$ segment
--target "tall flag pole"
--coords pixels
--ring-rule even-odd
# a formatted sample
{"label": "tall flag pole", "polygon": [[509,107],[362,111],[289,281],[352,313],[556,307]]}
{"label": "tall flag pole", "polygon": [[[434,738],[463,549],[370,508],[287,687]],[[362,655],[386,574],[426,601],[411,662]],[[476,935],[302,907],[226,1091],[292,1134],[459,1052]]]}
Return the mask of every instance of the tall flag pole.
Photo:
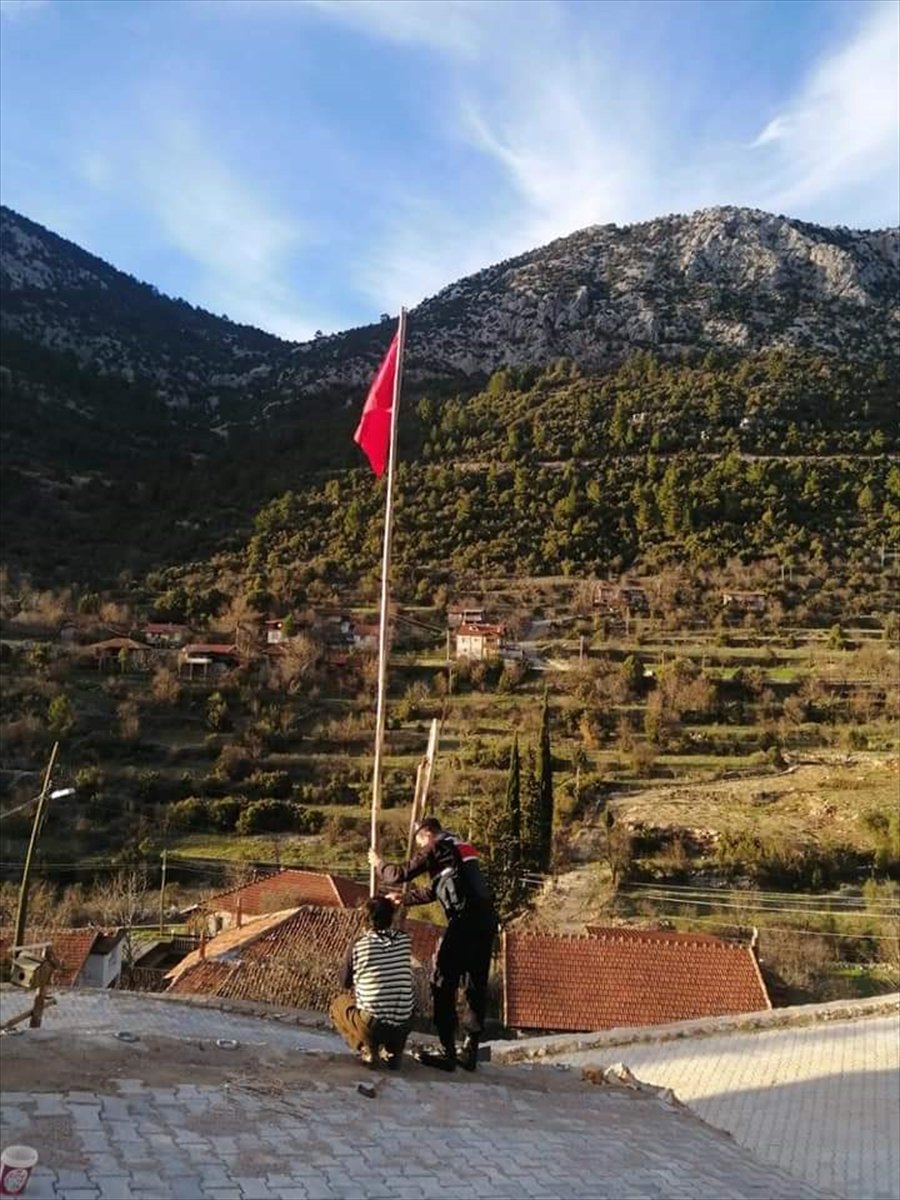
{"label": "tall flag pole", "polygon": [[[406,325],[406,310],[401,308],[397,332],[369,390],[361,420],[353,438],[365,453],[375,474],[380,478],[387,467],[385,522],[383,547],[375,749],[374,757],[370,840],[372,849],[378,850],[378,822],[381,809],[383,744],[385,727],[388,647],[389,593],[393,506],[393,488],[395,472],[398,419]],[[375,895],[376,873],[374,865],[370,868],[370,894]]]}

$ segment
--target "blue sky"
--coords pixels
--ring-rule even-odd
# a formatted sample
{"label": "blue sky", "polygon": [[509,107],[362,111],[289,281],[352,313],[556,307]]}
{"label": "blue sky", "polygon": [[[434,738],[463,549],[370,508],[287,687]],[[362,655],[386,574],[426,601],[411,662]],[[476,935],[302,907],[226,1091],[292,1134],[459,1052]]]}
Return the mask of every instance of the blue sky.
{"label": "blue sky", "polygon": [[594,223],[627,223],[716,204],[748,205],[824,223],[873,228],[898,223],[900,169],[900,9],[894,0],[577,0],[0,0],[0,192],[3,202],[171,295],[279,334],[299,339],[364,323],[422,299],[463,275]]}

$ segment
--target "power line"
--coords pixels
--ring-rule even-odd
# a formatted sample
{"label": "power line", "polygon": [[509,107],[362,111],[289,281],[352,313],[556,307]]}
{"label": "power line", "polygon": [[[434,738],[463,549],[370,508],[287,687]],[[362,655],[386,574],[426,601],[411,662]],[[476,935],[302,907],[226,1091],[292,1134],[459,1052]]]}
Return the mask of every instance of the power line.
{"label": "power line", "polygon": [[900,919],[900,911],[885,912],[880,910],[870,910],[855,912],[850,911],[838,912],[831,910],[777,907],[760,904],[733,904],[726,901],[710,901],[693,898],[681,898],[631,892],[629,896],[656,900],[661,903],[712,908],[732,909],[745,912],[751,911],[801,916],[838,916],[842,918],[863,917]]}
{"label": "power line", "polygon": [[[755,926],[761,939],[765,933],[786,933],[812,937],[829,938],[843,940],[900,942],[900,936],[877,934],[847,934],[764,925]],[[720,922],[711,917],[698,916],[691,920],[725,929],[750,928],[746,926],[737,926],[733,923]]]}
{"label": "power line", "polygon": [[812,899],[818,901],[842,901],[863,903],[862,898],[845,896],[841,893],[820,893],[782,892],[765,889],[752,889],[701,887],[671,883],[663,883],[641,882],[622,886],[639,888],[643,890],[656,890],[669,892],[694,893],[713,896],[720,895],[738,895],[759,896],[783,899]]}

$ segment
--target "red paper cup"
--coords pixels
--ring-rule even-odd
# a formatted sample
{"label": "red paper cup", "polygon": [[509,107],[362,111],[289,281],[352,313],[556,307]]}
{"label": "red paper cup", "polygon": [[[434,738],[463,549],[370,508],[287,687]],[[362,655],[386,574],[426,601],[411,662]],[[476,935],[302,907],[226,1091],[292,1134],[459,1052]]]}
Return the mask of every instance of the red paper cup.
{"label": "red paper cup", "polygon": [[25,1190],[32,1171],[38,1160],[38,1154],[33,1148],[21,1145],[12,1145],[0,1152],[0,1196],[13,1197],[21,1196]]}

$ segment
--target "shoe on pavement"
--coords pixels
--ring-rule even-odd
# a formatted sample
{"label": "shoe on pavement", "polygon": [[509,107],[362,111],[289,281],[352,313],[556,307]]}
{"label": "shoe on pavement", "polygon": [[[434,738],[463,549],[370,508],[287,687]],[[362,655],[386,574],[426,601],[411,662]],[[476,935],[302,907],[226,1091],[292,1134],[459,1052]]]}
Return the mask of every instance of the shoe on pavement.
{"label": "shoe on pavement", "polygon": [[471,1035],[467,1035],[457,1056],[458,1065],[463,1069],[470,1072],[474,1072],[477,1069],[479,1041],[478,1037]]}
{"label": "shoe on pavement", "polygon": [[400,1071],[402,1063],[402,1052],[390,1052],[382,1046],[379,1051],[379,1058],[381,1063],[388,1069],[394,1071]]}
{"label": "shoe on pavement", "polygon": [[373,1069],[377,1066],[372,1052],[369,1047],[363,1046],[358,1052],[358,1058],[361,1064],[370,1069]]}
{"label": "shoe on pavement", "polygon": [[437,1051],[422,1049],[416,1054],[416,1058],[421,1064],[447,1072],[455,1071],[457,1063],[456,1055],[448,1053],[446,1049],[442,1048]]}

